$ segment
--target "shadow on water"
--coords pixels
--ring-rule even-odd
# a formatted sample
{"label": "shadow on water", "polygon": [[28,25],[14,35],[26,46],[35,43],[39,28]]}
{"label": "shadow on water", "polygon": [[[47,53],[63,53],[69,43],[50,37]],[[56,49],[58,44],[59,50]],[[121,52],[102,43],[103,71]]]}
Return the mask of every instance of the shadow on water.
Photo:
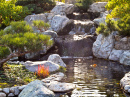
{"label": "shadow on water", "polygon": [[129,72],[130,68],[130,67],[122,65],[116,62],[109,61],[101,59],[88,59],[79,58],[75,59],[64,59],[64,61],[67,65],[67,69],[66,76],[62,81],[63,81],[76,84],[77,85],[75,90],[73,90],[71,96],[69,97],[130,97],[128,96],[123,94],[123,93],[120,87],[120,80],[125,74],[125,73]]}

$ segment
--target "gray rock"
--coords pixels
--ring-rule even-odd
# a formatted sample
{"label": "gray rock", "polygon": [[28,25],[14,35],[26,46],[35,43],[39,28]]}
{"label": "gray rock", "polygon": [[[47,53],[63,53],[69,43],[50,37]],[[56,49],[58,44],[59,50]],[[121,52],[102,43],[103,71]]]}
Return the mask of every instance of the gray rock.
{"label": "gray rock", "polygon": [[2,92],[2,88],[0,88],[0,92]]}
{"label": "gray rock", "polygon": [[71,31],[70,30],[69,35],[74,35],[75,33],[75,31]]}
{"label": "gray rock", "polygon": [[75,8],[73,4],[70,4],[60,3],[56,5],[51,11],[51,13],[54,13],[56,15],[65,15],[72,14],[74,10],[74,8]]}
{"label": "gray rock", "polygon": [[95,24],[100,25],[100,23],[105,23],[106,17],[102,17],[104,18],[95,18],[93,21]]}
{"label": "gray rock", "polygon": [[66,16],[55,15],[52,19],[51,24],[51,26],[52,30],[58,33],[59,32],[68,24],[71,22]]}
{"label": "gray rock", "polygon": [[71,83],[63,83],[55,81],[53,82],[51,82],[49,88],[51,91],[56,92],[66,92],[74,89],[75,87],[75,85]]}
{"label": "gray rock", "polygon": [[33,20],[41,20],[45,22],[47,22],[47,18],[46,18],[45,14],[38,14],[34,15],[30,15],[26,16],[24,20],[28,22],[30,24],[31,24]]}
{"label": "gray rock", "polygon": [[129,92],[130,94],[130,84],[129,86],[130,80],[130,72],[126,73],[124,77],[120,80],[120,84],[122,88],[122,90],[123,88],[126,93],[128,93]]}
{"label": "gray rock", "polygon": [[41,81],[37,80],[36,80],[32,82],[27,85],[22,91],[18,97],[54,97],[55,95],[55,94],[44,86],[43,86]]}
{"label": "gray rock", "polygon": [[3,92],[7,94],[9,94],[9,88],[3,88]]}
{"label": "gray rock", "polygon": [[26,64],[26,61],[25,64],[24,64],[26,68],[27,69],[32,72],[36,72],[38,69],[38,65],[43,65],[47,68],[49,68],[49,72],[53,72],[59,69],[59,65],[49,61],[35,61],[37,62],[32,62],[32,64]]}
{"label": "gray rock", "polygon": [[8,97],[14,97],[15,95],[13,93],[9,93]]}
{"label": "gray rock", "polygon": [[122,38],[121,36],[117,35],[115,37],[116,41],[115,44],[115,48],[119,50],[130,50],[130,37],[124,37]]}
{"label": "gray rock", "polygon": [[6,97],[6,94],[2,92],[0,92],[0,97]]}
{"label": "gray rock", "polygon": [[119,61],[121,54],[122,56],[123,50],[119,50],[113,49],[109,57],[109,60],[118,61]]}
{"label": "gray rock", "polygon": [[55,63],[61,66],[66,67],[66,65],[58,54],[53,54],[51,55],[50,55],[47,61],[50,61]]}
{"label": "gray rock", "polygon": [[126,65],[130,65],[130,50],[126,50],[128,51],[123,51],[125,52],[121,55],[120,59],[120,63]]}
{"label": "gray rock", "polygon": [[126,85],[124,88],[125,91],[128,91],[130,89],[130,85]]}
{"label": "gray rock", "polygon": [[19,86],[19,90],[21,91],[22,90],[27,86],[25,85],[21,86]]}
{"label": "gray rock", "polygon": [[91,4],[88,10],[88,12],[105,12],[106,11],[105,7],[107,3],[108,2],[95,2],[97,3],[93,3],[92,6]]}
{"label": "gray rock", "polygon": [[51,38],[55,38],[58,37],[57,33],[53,31],[49,30],[46,31],[41,33],[42,34],[51,36]]}
{"label": "gray rock", "polygon": [[11,93],[14,93],[15,91],[15,87],[11,87],[10,90]]}
{"label": "gray rock", "polygon": [[93,45],[93,48],[92,48],[94,56],[98,57],[99,58],[103,58],[107,59],[109,56],[114,46],[114,42],[115,40],[113,34],[110,34],[110,35],[106,37],[101,34],[99,34],[96,40]]}
{"label": "gray rock", "polygon": [[20,92],[17,86],[15,89],[15,90],[14,94],[17,95],[19,95]]}

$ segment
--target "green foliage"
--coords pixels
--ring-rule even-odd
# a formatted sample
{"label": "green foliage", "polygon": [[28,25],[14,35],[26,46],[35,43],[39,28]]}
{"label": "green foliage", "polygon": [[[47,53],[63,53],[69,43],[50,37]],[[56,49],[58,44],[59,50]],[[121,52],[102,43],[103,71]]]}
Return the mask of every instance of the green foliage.
{"label": "green foliage", "polygon": [[74,4],[81,10],[85,11],[85,13],[88,9],[90,4],[91,5],[93,2],[93,0],[76,0],[77,3]]}
{"label": "green foliage", "polygon": [[6,30],[0,31],[0,45],[2,45],[9,48],[13,51],[17,52],[18,53],[22,52],[23,53],[28,51],[29,52],[33,52],[38,51],[42,49],[43,49],[44,46],[51,46],[53,42],[53,41],[50,40],[50,36],[40,34],[36,33],[34,33],[32,32],[32,28],[24,21],[19,22],[19,21],[17,22],[11,22],[11,26],[10,24],[11,27],[7,28]]}
{"label": "green foliage", "polygon": [[37,27],[40,31],[42,29],[46,30],[51,26],[49,24],[44,22],[44,21],[39,20],[35,20],[34,22],[33,20],[33,26]]}
{"label": "green foliage", "polygon": [[104,34],[102,35],[107,36],[113,32],[111,31],[115,31],[117,29],[115,28],[116,26],[115,27],[116,23],[115,21],[111,19],[107,19],[106,21],[106,25],[102,23],[101,22],[99,26],[96,30],[96,33],[99,34]]}
{"label": "green foliage", "polygon": [[60,67],[58,71],[60,72],[64,72],[63,73],[67,71],[65,67],[61,66]]}
{"label": "green foliage", "polygon": [[17,6],[15,6],[15,4],[16,0],[5,1],[3,0],[0,2],[0,26],[4,25],[8,26],[9,25],[11,21],[16,21],[24,19],[25,16],[29,14],[30,14],[30,9],[29,11],[27,7]]}
{"label": "green foliage", "polygon": [[106,6],[107,10],[112,10],[111,14],[107,16],[110,18],[121,18],[127,15],[127,14],[130,15],[130,0],[109,0],[107,5]]}
{"label": "green foliage", "polygon": [[125,16],[121,19],[117,21],[117,29],[120,35],[126,36],[130,36],[130,16],[128,15]]}
{"label": "green foliage", "polygon": [[4,57],[7,57],[10,53],[9,49],[6,47],[1,47],[0,45],[0,59]]}
{"label": "green foliage", "polygon": [[[26,66],[20,65],[13,65],[15,64],[10,65],[6,64],[8,65],[4,65],[4,71],[2,71],[4,72],[0,71],[1,75],[0,76],[0,88],[11,87],[12,86],[23,85],[24,83],[24,85],[32,81],[37,79],[37,76],[32,72],[28,71],[25,67]],[[4,81],[4,84],[1,85],[1,83],[3,83]],[[5,84],[6,83],[8,84]]]}
{"label": "green foliage", "polygon": [[33,11],[32,12],[37,14],[40,13],[44,13],[42,12],[50,10],[55,6],[55,2],[54,2],[51,0],[18,0],[16,3],[16,5],[19,5],[28,7],[29,9],[33,9]]}

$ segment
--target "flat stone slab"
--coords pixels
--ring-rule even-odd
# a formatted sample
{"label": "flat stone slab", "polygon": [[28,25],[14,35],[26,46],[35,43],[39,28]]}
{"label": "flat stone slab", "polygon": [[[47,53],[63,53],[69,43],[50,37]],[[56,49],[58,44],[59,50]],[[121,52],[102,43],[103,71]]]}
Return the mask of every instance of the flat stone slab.
{"label": "flat stone slab", "polygon": [[24,64],[26,68],[27,69],[32,72],[36,72],[38,70],[38,66],[43,65],[44,65],[45,68],[49,68],[49,72],[53,72],[57,70],[59,70],[59,65],[52,62],[46,61],[38,61],[34,62],[28,61],[26,62],[24,63],[26,64]]}
{"label": "flat stone slab", "polygon": [[55,81],[53,82],[51,82],[49,88],[51,91],[56,92],[65,92],[73,90],[75,88],[75,84],[69,83],[63,83]]}

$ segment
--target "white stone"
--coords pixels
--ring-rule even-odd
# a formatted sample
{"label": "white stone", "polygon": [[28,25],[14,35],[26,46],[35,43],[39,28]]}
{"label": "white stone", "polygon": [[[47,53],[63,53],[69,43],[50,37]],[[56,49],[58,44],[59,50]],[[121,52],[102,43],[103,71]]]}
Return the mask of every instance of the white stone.
{"label": "white stone", "polygon": [[91,4],[88,10],[88,12],[105,12],[106,11],[105,7],[107,3],[108,2],[95,2],[97,3],[93,3],[92,6]]}
{"label": "white stone", "polygon": [[15,87],[11,87],[10,90],[11,93],[14,93],[15,91]]}
{"label": "white stone", "polygon": [[109,60],[118,61],[119,61],[121,54],[122,56],[123,50],[119,50],[113,49],[109,57]]}
{"label": "white stone", "polygon": [[74,35],[75,33],[75,31],[71,31],[70,30],[69,35]]}
{"label": "white stone", "polygon": [[2,88],[0,88],[0,93],[2,90]]}
{"label": "white stone", "polygon": [[96,40],[93,45],[93,48],[92,48],[94,56],[98,57],[99,58],[103,58],[107,59],[109,56],[114,46],[114,42],[115,40],[113,34],[110,34],[110,35],[106,37],[101,34],[99,34]]}
{"label": "white stone", "polygon": [[55,81],[53,82],[51,82],[49,88],[51,91],[56,92],[66,92],[74,89],[75,87],[75,85],[71,83],[63,83]]}
{"label": "white stone", "polygon": [[6,97],[6,94],[2,92],[0,92],[0,97]]}
{"label": "white stone", "polygon": [[59,70],[59,65],[49,61],[35,61],[37,62],[32,62],[32,64],[25,64],[27,63],[24,64],[26,68],[27,69],[32,72],[36,72],[38,69],[39,64],[40,65],[44,65],[45,68],[49,68],[49,72],[53,72],[57,70]]}
{"label": "white stone", "polygon": [[15,95],[13,93],[9,93],[8,97],[14,97]]}
{"label": "white stone", "polygon": [[60,31],[68,24],[71,22],[66,16],[56,15],[52,18],[51,25],[52,30],[58,33]]}
{"label": "white stone", "polygon": [[55,15],[59,15],[57,14],[62,15],[64,12],[64,15],[72,14],[74,10],[74,8],[75,8],[73,4],[70,4],[60,3],[56,5],[51,11],[51,13],[54,13]]}
{"label": "white stone", "polygon": [[58,54],[53,54],[51,55],[50,55],[47,61],[50,61],[55,63],[61,66],[66,67],[66,65]]}
{"label": "white stone", "polygon": [[106,17],[102,17],[104,18],[95,18],[93,21],[95,24],[100,25],[100,23],[105,23]]}
{"label": "white stone", "polygon": [[32,82],[27,85],[22,91],[18,97],[54,97],[55,95],[55,94],[44,86],[41,84],[44,83],[39,80],[36,80]]}
{"label": "white stone", "polygon": [[48,35],[52,37],[50,38],[54,38],[58,37],[57,33],[53,31],[49,30],[45,31],[40,34]]}
{"label": "white stone", "polygon": [[19,86],[19,90],[21,91],[22,90],[27,86],[25,85],[21,86]]}
{"label": "white stone", "polygon": [[20,92],[18,88],[19,87],[15,88],[15,92],[14,93],[15,95],[19,95]]}
{"label": "white stone", "polygon": [[3,92],[7,94],[9,94],[9,88],[3,88]]}
{"label": "white stone", "polygon": [[24,20],[28,22],[30,24],[31,24],[33,20],[41,20],[45,22],[47,22],[47,19],[45,14],[37,14],[35,15],[30,15],[26,16]]}
{"label": "white stone", "polygon": [[128,91],[130,89],[130,85],[126,85],[124,88],[125,91]]}
{"label": "white stone", "polygon": [[130,50],[128,50],[124,51],[125,52],[121,55],[120,59],[120,63],[126,65],[130,65]]}

